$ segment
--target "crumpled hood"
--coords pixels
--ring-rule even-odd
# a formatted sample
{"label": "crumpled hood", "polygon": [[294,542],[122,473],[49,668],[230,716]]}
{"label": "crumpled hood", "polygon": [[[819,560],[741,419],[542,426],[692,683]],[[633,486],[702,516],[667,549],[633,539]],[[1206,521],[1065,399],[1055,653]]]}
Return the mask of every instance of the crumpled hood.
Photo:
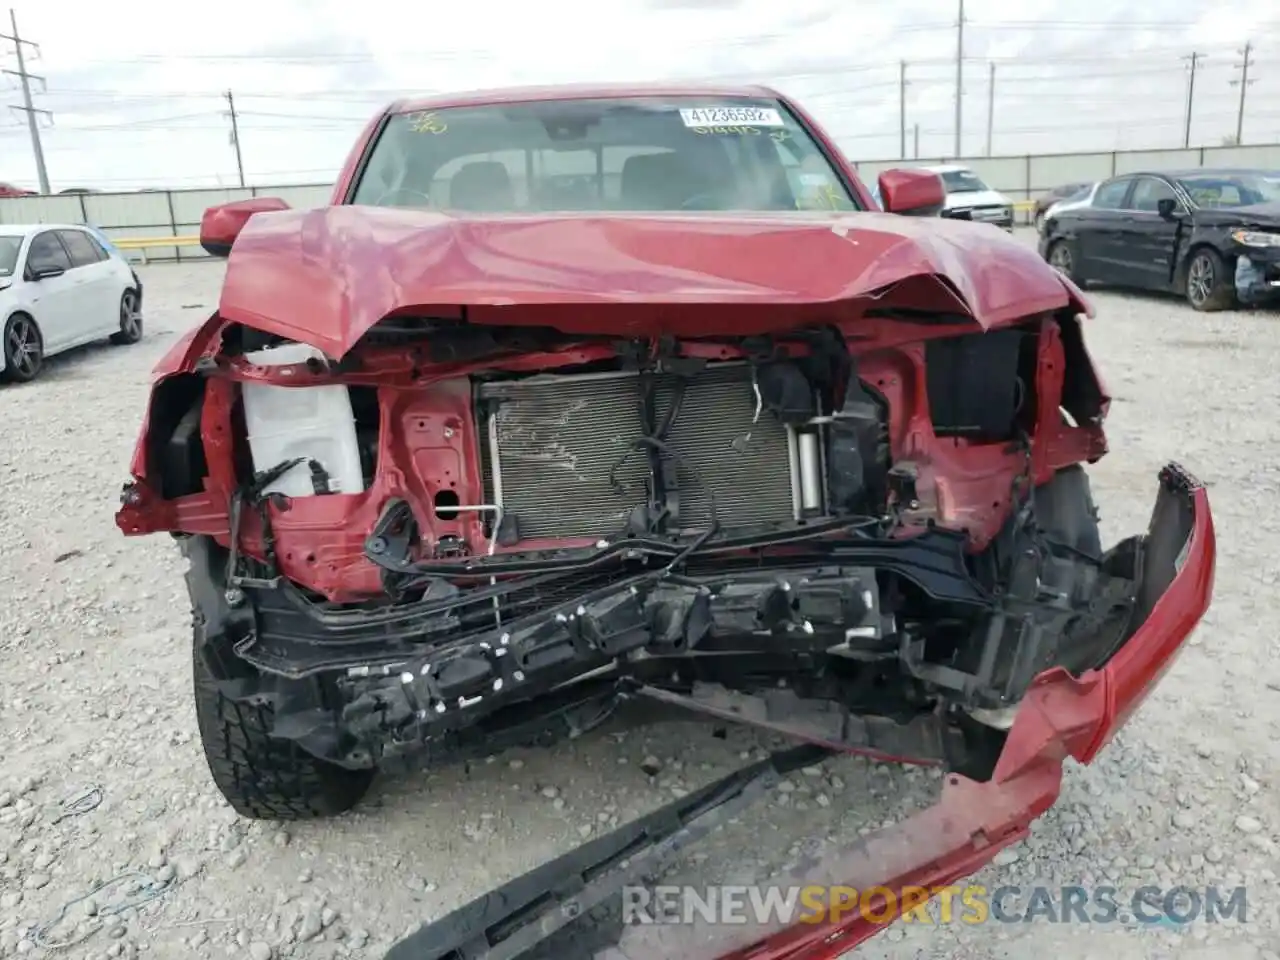
{"label": "crumpled hood", "polygon": [[454,217],[435,212],[335,205],[311,210],[264,213],[251,217],[230,252],[219,309],[222,318],[313,345],[336,359],[344,354],[378,321],[395,312],[466,307],[469,322],[552,325],[569,334],[721,336],[758,334],[811,322],[854,320],[870,306],[940,311],[967,316],[986,329],[1071,303],[1079,312],[1090,312],[1080,291],[1026,247],[999,231],[976,231],[971,224],[879,213],[744,215],[587,215]]}
{"label": "crumpled hood", "polygon": [[1270,230],[1280,229],[1280,202],[1269,202],[1241,207],[1200,207],[1194,213],[1195,224],[1199,226],[1255,226]]}

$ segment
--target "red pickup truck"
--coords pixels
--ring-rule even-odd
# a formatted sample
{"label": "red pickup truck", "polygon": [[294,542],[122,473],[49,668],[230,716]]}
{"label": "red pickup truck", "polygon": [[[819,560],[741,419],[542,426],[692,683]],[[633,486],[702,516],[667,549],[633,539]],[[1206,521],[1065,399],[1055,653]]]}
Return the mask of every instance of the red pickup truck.
{"label": "red pickup truck", "polygon": [[[1167,670],[1211,601],[1216,542],[1205,488],[1175,463],[1156,476],[1150,528],[1104,548],[1086,467],[1106,454],[1107,392],[1084,344],[1088,306],[1079,288],[1005,231],[936,216],[944,198],[937,174],[891,169],[878,177],[881,210],[826,133],[800,105],[768,88],[671,85],[495,90],[399,102],[375,116],[351,152],[327,207],[300,211],[260,198],[208,210],[200,233],[205,250],[229,258],[218,308],[161,360],[117,521],[126,535],[175,534],[190,562],[196,709],[213,780],[238,812],[256,818],[335,816],[358,804],[378,769],[408,755],[444,760],[584,728],[629,698],[761,727],[829,748],[940,766],[948,772],[940,805],[819,864],[810,881],[934,889],[978,869],[1055,802],[1064,759],[1092,760]],[[627,956],[835,957],[884,926],[858,911],[786,930],[666,928],[623,944]],[[541,875],[473,903],[402,955],[471,956],[495,936],[533,938],[581,911],[580,901],[537,914],[562,880]],[[634,855],[625,829],[588,846],[610,864]]]}

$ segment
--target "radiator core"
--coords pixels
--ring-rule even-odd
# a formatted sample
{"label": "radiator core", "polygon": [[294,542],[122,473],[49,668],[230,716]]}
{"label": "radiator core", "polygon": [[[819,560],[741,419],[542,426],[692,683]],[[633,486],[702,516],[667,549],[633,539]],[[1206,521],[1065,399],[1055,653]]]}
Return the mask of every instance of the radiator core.
{"label": "radiator core", "polygon": [[[485,495],[500,504],[506,517],[514,517],[520,538],[613,537],[623,532],[632,509],[649,501],[650,464],[646,448],[635,445],[642,435],[640,379],[634,372],[575,375],[541,375],[526,379],[478,384],[479,408],[491,410],[491,422],[482,422]],[[678,530],[704,530],[711,521],[711,495],[721,528],[795,519],[800,495],[792,477],[791,445],[787,429],[765,411],[756,419],[757,401],[749,365],[738,363],[713,365],[685,380],[680,412],[665,438],[664,471],[669,487],[674,479],[679,498]],[[679,377],[664,374],[652,377],[657,418],[660,423],[676,396]]]}

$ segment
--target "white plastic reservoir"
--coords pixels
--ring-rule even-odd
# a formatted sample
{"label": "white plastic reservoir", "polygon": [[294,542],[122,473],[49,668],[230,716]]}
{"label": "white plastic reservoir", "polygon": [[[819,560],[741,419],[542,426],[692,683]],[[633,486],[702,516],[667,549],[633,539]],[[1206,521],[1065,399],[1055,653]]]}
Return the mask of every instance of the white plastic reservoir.
{"label": "white plastic reservoir", "polygon": [[[364,486],[354,415],[348,388],[344,385],[288,387],[242,382],[242,394],[249,445],[255,472],[267,471],[285,461],[300,457],[319,462],[329,477],[329,492],[347,494],[363,492]],[[303,344],[288,344],[245,354],[246,361],[263,366],[280,366],[324,358],[322,352]],[[277,493],[292,497],[316,496],[310,465],[303,461],[264,489],[265,493]]]}

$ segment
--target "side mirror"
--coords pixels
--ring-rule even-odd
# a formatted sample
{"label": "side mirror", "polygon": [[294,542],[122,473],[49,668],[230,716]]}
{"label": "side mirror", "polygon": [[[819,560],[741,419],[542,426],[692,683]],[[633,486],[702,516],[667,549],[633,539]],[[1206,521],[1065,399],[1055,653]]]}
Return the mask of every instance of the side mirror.
{"label": "side mirror", "polygon": [[236,239],[250,217],[257,213],[285,211],[291,208],[283,199],[271,197],[257,197],[208,208],[203,215],[200,230],[200,244],[205,251],[214,257],[227,257]]}
{"label": "side mirror", "polygon": [[1178,203],[1176,199],[1166,197],[1158,200],[1157,209],[1159,215],[1162,219],[1171,221],[1177,219]]}
{"label": "side mirror", "polygon": [[31,273],[32,279],[36,281],[62,276],[66,272],[65,268],[57,266],[47,266],[45,267],[32,268]]}
{"label": "side mirror", "polygon": [[937,216],[945,205],[945,190],[941,176],[928,171],[907,169],[891,169],[879,174],[878,183],[883,209],[887,212],[915,216]]}

